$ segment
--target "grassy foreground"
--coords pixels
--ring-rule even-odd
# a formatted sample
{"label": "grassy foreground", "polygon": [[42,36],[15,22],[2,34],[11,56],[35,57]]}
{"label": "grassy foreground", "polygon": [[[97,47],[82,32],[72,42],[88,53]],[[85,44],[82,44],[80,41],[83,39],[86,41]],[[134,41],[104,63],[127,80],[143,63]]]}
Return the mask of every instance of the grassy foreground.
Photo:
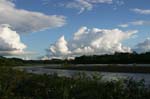
{"label": "grassy foreground", "polygon": [[84,75],[81,74],[71,78],[61,77],[59,77],[55,74],[51,76],[46,75],[42,75],[28,74],[27,73],[6,68],[0,68],[0,99],[149,99],[150,95],[150,88],[145,86],[143,81],[137,82],[133,81],[132,79],[124,80],[113,81],[105,82],[100,79],[102,78],[95,75],[93,75],[93,79],[90,79]]}

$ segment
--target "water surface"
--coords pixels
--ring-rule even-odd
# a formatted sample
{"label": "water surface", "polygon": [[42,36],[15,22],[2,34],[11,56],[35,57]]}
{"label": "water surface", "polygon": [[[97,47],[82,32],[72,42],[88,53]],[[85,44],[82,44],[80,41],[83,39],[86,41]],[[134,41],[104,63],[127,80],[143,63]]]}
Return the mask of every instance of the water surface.
{"label": "water surface", "polygon": [[18,68],[29,73],[40,74],[49,74],[47,75],[57,74],[58,76],[71,77],[78,75],[76,74],[83,73],[87,75],[87,76],[91,76],[95,74],[103,77],[101,78],[104,80],[117,80],[119,78],[132,78],[137,81],[142,80],[140,79],[144,79],[146,84],[148,84],[149,86],[150,82],[150,73],[125,73],[109,72],[103,72],[87,71],[82,71],[70,70],[54,69],[48,69],[42,66],[36,66],[38,67],[33,66],[35,67],[20,67]]}

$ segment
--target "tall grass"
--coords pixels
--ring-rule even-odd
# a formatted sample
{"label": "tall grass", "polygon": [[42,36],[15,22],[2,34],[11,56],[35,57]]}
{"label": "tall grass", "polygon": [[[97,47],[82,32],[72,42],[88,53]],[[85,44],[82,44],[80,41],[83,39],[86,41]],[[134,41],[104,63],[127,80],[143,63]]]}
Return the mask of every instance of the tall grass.
{"label": "tall grass", "polygon": [[118,80],[108,81],[105,82],[101,80],[101,77],[96,76],[98,75],[93,75],[93,79],[89,79],[89,77],[83,74],[80,74],[75,76],[71,78],[62,77],[58,77],[57,74],[49,76],[50,75],[42,75],[28,74],[24,72],[16,71],[11,69],[5,68],[0,68],[0,99],[149,99],[150,95],[150,88],[149,86],[145,86],[144,81],[144,80],[137,82],[132,79],[122,79]]}

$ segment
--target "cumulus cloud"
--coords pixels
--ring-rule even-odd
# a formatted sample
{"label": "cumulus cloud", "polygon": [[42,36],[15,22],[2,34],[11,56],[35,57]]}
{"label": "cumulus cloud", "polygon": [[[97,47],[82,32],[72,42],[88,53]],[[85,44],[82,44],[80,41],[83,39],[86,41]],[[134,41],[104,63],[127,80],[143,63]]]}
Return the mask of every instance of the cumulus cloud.
{"label": "cumulus cloud", "polygon": [[112,54],[116,52],[131,52],[131,48],[124,46],[123,46],[121,42],[129,38],[133,35],[139,31],[124,31],[117,29],[111,29],[113,30],[105,29],[99,29],[97,28],[89,29],[86,27],[81,27],[76,33],[75,31],[73,38],[70,40],[69,41],[65,40],[64,36],[60,37],[55,43],[51,45],[48,51],[48,53],[51,53],[51,57],[62,57],[60,56],[67,57],[72,57],[84,55],[92,55],[96,54],[97,55],[108,54]]}
{"label": "cumulus cloud", "polygon": [[147,38],[146,40],[137,44],[135,49],[133,49],[139,53],[148,52],[150,51],[150,38]]}
{"label": "cumulus cloud", "polygon": [[23,54],[24,52],[25,47],[26,49],[26,45],[21,42],[20,37],[17,33],[17,32],[12,30],[7,26],[9,25],[0,25],[0,55],[10,55]]}
{"label": "cumulus cloud", "polygon": [[150,15],[150,9],[145,9],[133,8],[135,9],[131,9],[131,11],[135,11],[134,12],[139,14]]}
{"label": "cumulus cloud", "polygon": [[134,21],[123,24],[117,25],[120,27],[125,28],[131,26],[139,26],[146,25],[150,25],[150,21],[141,20],[138,20]]}
{"label": "cumulus cloud", "polygon": [[69,52],[67,45],[68,44],[63,35],[62,37],[60,37],[54,45],[50,46],[50,50],[52,53],[52,54],[56,56],[61,55],[66,55],[70,54],[70,50]]}
{"label": "cumulus cloud", "polygon": [[14,3],[9,0],[0,0],[0,24],[8,24],[12,26],[11,28],[16,31],[20,33],[33,32],[49,28],[59,27],[63,26],[66,22],[65,23],[65,18],[64,16],[52,15],[46,15],[42,13],[38,12],[29,11],[21,9],[18,9],[16,8]]}
{"label": "cumulus cloud", "polygon": [[94,5],[97,4],[103,4],[101,3],[110,4],[112,3],[112,0],[75,0],[72,2],[70,2],[65,5],[67,8],[74,8],[80,10],[79,13],[79,14],[85,11],[86,10],[87,11],[92,10]]}

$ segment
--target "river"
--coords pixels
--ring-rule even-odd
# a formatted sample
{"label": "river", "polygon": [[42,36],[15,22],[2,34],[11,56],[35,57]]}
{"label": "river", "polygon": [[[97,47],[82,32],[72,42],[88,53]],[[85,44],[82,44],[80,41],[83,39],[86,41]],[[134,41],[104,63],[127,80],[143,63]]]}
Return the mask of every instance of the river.
{"label": "river", "polygon": [[17,67],[17,69],[21,69],[19,70],[25,71],[29,73],[40,74],[49,74],[47,75],[57,74],[58,76],[71,77],[72,77],[80,73],[84,73],[85,75],[90,76],[94,75],[94,74],[102,76],[102,79],[105,80],[117,80],[119,78],[132,78],[137,81],[142,80],[140,79],[144,79],[145,80],[145,84],[148,85],[150,85],[150,73],[120,73],[114,72],[116,73],[112,72],[103,72],[87,71],[82,71],[70,70],[54,69],[48,69],[43,66],[29,66],[31,67],[27,66],[29,67]]}

